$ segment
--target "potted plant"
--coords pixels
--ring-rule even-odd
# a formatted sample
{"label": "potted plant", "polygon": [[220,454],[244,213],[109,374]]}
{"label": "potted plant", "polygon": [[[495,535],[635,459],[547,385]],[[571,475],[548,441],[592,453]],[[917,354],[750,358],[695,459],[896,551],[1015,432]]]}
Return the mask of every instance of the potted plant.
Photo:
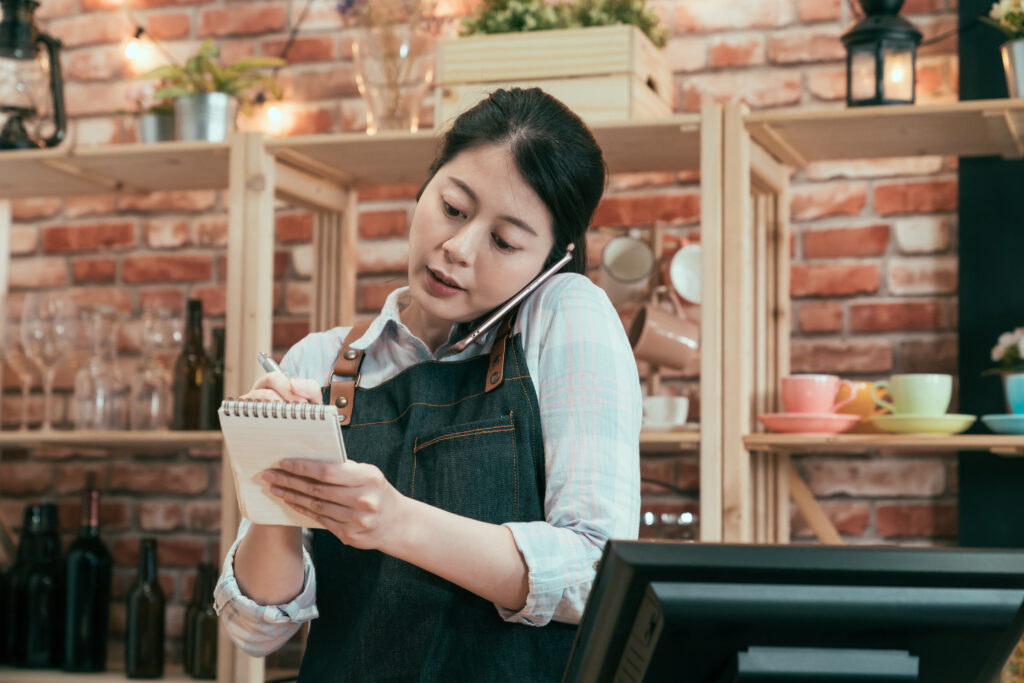
{"label": "potted plant", "polygon": [[[991,352],[992,361],[999,364],[999,367],[984,371],[984,375],[1001,375],[1005,396],[1006,382],[1009,377],[1018,374],[1024,374],[1024,327],[1019,327],[1001,334]],[[1008,407],[1007,412],[1012,412]]]}
{"label": "potted plant", "polygon": [[540,86],[567,105],[587,121],[658,117],[671,114],[674,88],[671,68],[659,48],[665,44],[667,32],[660,26],[657,15],[640,0],[485,0],[463,21],[459,38],[441,41],[438,50],[438,87],[437,119],[444,123],[496,88]]}
{"label": "potted plant", "polygon": [[1001,0],[993,4],[988,16],[979,17],[982,21],[1000,29],[1009,39],[1000,46],[1009,96],[1013,98],[1024,96],[1024,0]]}
{"label": "potted plant", "polygon": [[253,57],[242,59],[230,65],[222,65],[219,61],[219,49],[211,40],[205,40],[195,55],[182,64],[166,64],[142,74],[137,78],[158,80],[161,87],[152,95],[156,101],[169,100],[173,102],[175,137],[180,140],[196,140],[223,141],[233,128],[235,116],[239,110],[248,114],[254,107],[257,94],[265,93],[280,99],[282,92],[281,87],[274,77],[261,71],[286,65],[285,60],[271,57]]}

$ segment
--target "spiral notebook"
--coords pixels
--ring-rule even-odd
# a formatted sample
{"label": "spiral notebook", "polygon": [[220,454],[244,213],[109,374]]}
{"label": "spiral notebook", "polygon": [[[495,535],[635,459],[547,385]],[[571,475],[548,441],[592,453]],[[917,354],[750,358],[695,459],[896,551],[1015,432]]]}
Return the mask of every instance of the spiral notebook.
{"label": "spiral notebook", "polygon": [[218,412],[229,461],[234,478],[238,503],[242,514],[254,523],[322,528],[315,520],[298,513],[270,492],[270,485],[260,476],[265,470],[276,467],[283,458],[303,458],[343,462],[347,459],[339,425],[337,408],[332,405],[319,405],[227,399],[223,401]]}

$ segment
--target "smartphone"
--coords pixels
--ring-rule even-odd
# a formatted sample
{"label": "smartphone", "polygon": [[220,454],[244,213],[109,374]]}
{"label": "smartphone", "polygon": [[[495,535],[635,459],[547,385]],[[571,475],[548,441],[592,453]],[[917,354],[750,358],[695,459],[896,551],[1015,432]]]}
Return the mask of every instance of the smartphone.
{"label": "smartphone", "polygon": [[451,346],[446,355],[449,355],[463,351],[481,335],[502,319],[506,314],[558,271],[571,260],[574,246],[570,244],[565,254],[555,263],[541,273],[532,281],[500,307],[468,335]]}

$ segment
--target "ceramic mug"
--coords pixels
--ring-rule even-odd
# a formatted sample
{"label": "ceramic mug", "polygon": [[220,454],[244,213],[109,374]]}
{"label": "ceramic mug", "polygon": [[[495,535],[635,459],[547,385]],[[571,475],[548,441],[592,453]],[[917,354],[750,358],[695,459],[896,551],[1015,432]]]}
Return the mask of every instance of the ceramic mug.
{"label": "ceramic mug", "polygon": [[[851,381],[841,387],[837,396],[837,400],[845,400],[852,393],[853,399],[836,411],[838,413],[856,415],[860,416],[860,422],[853,426],[847,433],[880,433],[881,431],[870,422],[870,418],[882,415],[889,411],[876,405],[872,397],[874,393],[872,382],[864,381]],[[877,393],[885,394],[884,390]]]}
{"label": "ceramic mug", "polygon": [[820,374],[798,374],[781,378],[781,398],[786,413],[800,413],[817,414],[834,413],[853,401],[853,395],[841,401],[836,399],[841,385],[849,386],[853,384],[834,375]]}
{"label": "ceramic mug", "polygon": [[610,240],[604,247],[601,257],[601,267],[598,284],[602,287],[614,305],[617,306],[642,296],[648,285],[655,266],[655,257],[653,251],[645,240],[625,235],[620,235]]}
{"label": "ceramic mug", "polygon": [[1006,399],[1010,409],[1013,414],[1024,414],[1024,374],[1014,374],[1006,377],[1005,382]]}
{"label": "ceramic mug", "polygon": [[[889,380],[882,380],[872,383],[872,400],[878,406],[890,410],[893,414],[937,416],[946,414],[952,397],[952,376],[948,374],[919,373],[893,375]],[[891,403],[877,396],[878,389],[886,389],[892,399]]]}
{"label": "ceramic mug", "polygon": [[689,399],[684,396],[650,396],[643,399],[643,426],[652,429],[669,429],[685,425],[687,421],[689,408]]}
{"label": "ceramic mug", "polygon": [[699,352],[699,325],[688,317],[682,315],[684,308],[665,286],[656,289],[656,298],[666,295],[673,306],[673,311],[667,310],[657,303],[648,303],[638,310],[628,327],[628,338],[636,358],[656,365],[680,369],[684,367],[688,359]]}

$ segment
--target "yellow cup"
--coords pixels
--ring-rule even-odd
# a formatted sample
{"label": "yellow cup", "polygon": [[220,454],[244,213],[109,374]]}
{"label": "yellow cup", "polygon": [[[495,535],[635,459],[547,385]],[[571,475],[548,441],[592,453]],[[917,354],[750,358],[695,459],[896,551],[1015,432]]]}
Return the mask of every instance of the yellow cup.
{"label": "yellow cup", "polygon": [[[881,431],[870,422],[870,418],[888,413],[886,409],[877,406],[872,398],[872,382],[862,381],[853,381],[845,383],[841,386],[837,395],[837,401],[841,402],[850,396],[850,385],[855,393],[854,399],[835,412],[843,414],[859,415],[861,420],[845,433],[881,433]],[[877,395],[881,397],[886,394],[885,389],[879,389]]]}

